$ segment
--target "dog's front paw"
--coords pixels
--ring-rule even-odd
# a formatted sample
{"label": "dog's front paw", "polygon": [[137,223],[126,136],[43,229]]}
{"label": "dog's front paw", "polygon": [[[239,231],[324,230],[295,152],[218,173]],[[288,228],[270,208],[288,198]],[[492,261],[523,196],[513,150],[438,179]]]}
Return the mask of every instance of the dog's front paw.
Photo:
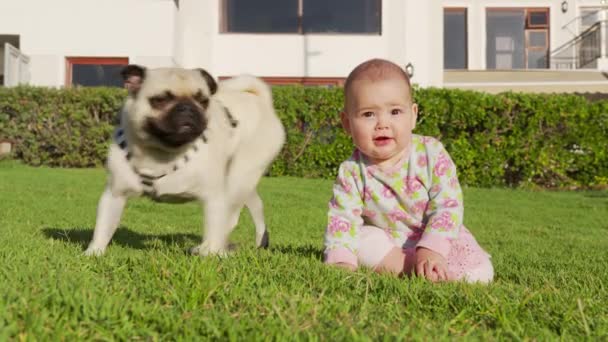
{"label": "dog's front paw", "polygon": [[97,248],[89,246],[84,252],[83,255],[86,256],[101,256],[104,254],[105,250],[106,249],[101,248]]}
{"label": "dog's front paw", "polygon": [[194,247],[189,250],[192,255],[198,255],[202,257],[214,255],[221,257],[225,257],[228,255],[228,251],[225,247],[213,246],[205,240],[203,243]]}

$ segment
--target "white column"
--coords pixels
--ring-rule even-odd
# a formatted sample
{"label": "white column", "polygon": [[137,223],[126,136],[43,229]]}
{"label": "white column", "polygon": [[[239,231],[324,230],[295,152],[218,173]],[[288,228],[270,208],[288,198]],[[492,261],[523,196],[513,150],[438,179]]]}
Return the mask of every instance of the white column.
{"label": "white column", "polygon": [[213,74],[214,69],[213,60],[213,53],[214,39],[219,29],[219,0],[180,0],[175,22],[175,34],[174,57],[177,66],[188,68],[195,68],[199,67],[204,68]]}
{"label": "white column", "polygon": [[412,81],[422,86],[442,86],[443,82],[443,13],[441,0],[405,0],[405,12],[404,16],[405,26],[405,45],[404,66],[411,62],[413,67],[414,75]]}
{"label": "white column", "polygon": [[608,27],[607,23],[608,19],[608,8],[605,8],[600,11],[599,15],[600,27],[600,57],[597,62],[597,70],[608,71]]}

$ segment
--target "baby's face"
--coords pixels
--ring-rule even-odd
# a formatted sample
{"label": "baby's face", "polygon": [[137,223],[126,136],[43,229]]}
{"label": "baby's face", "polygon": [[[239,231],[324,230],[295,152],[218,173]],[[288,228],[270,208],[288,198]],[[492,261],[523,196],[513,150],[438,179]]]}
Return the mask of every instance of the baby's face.
{"label": "baby's face", "polygon": [[344,128],[352,138],[355,145],[373,164],[382,167],[389,167],[398,162],[406,148],[410,145],[412,131],[415,126],[417,114],[417,106],[413,104],[408,94],[410,90],[406,82],[398,77],[377,81],[360,80],[353,83],[347,96],[346,110],[341,115]]}

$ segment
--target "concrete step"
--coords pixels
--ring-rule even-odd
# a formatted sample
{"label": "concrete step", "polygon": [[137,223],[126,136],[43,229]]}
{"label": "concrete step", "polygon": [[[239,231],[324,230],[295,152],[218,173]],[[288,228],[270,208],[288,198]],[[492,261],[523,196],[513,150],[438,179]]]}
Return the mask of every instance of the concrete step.
{"label": "concrete step", "polygon": [[590,92],[608,93],[608,73],[595,70],[528,70],[498,71],[465,71],[445,70],[444,75],[444,87],[484,91],[494,93],[507,91],[530,92],[557,92],[561,93]]}

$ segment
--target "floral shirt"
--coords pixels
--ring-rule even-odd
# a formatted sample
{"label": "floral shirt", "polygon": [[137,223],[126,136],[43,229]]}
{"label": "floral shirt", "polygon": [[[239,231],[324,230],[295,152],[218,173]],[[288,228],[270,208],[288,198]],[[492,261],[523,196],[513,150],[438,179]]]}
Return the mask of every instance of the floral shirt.
{"label": "floral shirt", "polygon": [[370,225],[384,229],[393,239],[406,248],[411,247],[424,247],[432,250],[447,258],[450,248],[450,240],[458,238],[460,228],[463,221],[463,198],[455,167],[448,153],[440,142],[434,138],[423,136],[413,135],[409,153],[396,165],[389,170],[381,170],[377,167],[368,165],[365,158],[357,149],[349,159],[340,165],[338,176],[333,188],[333,197],[329,203],[328,222],[325,237],[326,263],[347,263],[357,266],[356,254],[358,249],[360,228],[364,225]]}

